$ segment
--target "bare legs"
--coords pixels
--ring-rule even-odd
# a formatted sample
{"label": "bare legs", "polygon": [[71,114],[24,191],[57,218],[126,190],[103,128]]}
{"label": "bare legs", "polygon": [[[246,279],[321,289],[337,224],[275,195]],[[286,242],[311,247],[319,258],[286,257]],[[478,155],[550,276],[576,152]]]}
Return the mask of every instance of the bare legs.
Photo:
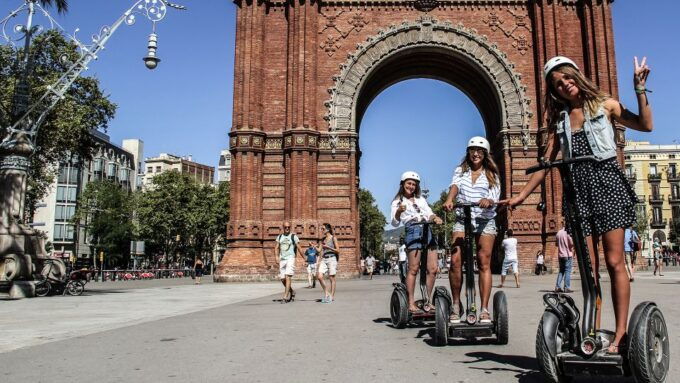
{"label": "bare legs", "polygon": [[327,285],[324,280],[323,275],[322,273],[317,273],[317,279],[319,282],[324,292],[324,297],[330,298],[331,301],[334,300],[335,293],[336,289],[336,279],[335,275],[329,275],[329,278],[330,286]]}
{"label": "bare legs", "polygon": [[285,278],[281,279],[281,281],[284,286],[284,290],[282,300],[285,301],[289,300],[292,293],[291,280],[291,276],[285,274]]}
{"label": "bare legs", "polygon": [[[490,267],[491,254],[495,238],[493,235],[476,235],[477,247],[477,254],[479,273],[479,285],[481,301],[481,309],[488,309],[488,304],[491,292],[492,278]],[[452,298],[454,306],[460,302],[460,295],[462,287],[462,249],[464,233],[454,231],[452,241],[454,245],[449,273],[449,279],[451,287]]]}
{"label": "bare legs", "polygon": [[[616,351],[614,345],[618,346],[622,338],[626,335],[626,331],[630,300],[630,282],[626,272],[623,248],[624,236],[624,229],[616,229],[603,234],[602,239],[605,260],[611,283],[612,300],[614,308],[616,326],[614,339],[610,351]],[[598,255],[599,238],[587,237],[588,248],[594,273],[598,273],[599,267],[599,259]],[[599,303],[596,321],[596,326],[600,328],[601,312]],[[595,277],[595,281],[599,284],[599,278]]]}
{"label": "bare legs", "polygon": [[[420,267],[421,250],[411,250],[408,254],[408,269],[406,277],[406,285],[408,296],[409,311],[417,311],[419,309],[415,303],[415,294],[414,294],[416,278]],[[429,302],[431,297],[434,286],[438,264],[438,260],[435,252],[431,250],[427,252],[427,269],[426,280],[427,302]]]}

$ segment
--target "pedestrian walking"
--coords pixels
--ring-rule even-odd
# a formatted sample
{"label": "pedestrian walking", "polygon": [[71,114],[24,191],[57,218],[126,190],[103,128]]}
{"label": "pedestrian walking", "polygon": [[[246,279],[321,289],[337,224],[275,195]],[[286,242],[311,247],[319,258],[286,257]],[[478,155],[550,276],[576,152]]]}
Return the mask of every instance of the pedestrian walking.
{"label": "pedestrian walking", "polygon": [[520,287],[519,279],[518,256],[517,247],[518,243],[517,239],[513,237],[513,233],[512,229],[508,229],[506,233],[506,238],[502,242],[502,246],[505,256],[503,263],[501,275],[501,282],[498,288],[503,288],[508,270],[512,269],[517,288]]}
{"label": "pedestrian walking", "polygon": [[405,283],[406,275],[406,269],[407,257],[406,246],[402,237],[400,240],[400,245],[398,249],[398,264],[400,279],[401,283]]}
{"label": "pedestrian walking", "polygon": [[421,194],[420,177],[416,172],[408,171],[402,174],[398,190],[391,204],[391,222],[394,227],[405,225],[405,240],[408,257],[408,271],[406,277],[406,286],[408,297],[408,309],[410,313],[417,313],[422,311],[416,304],[414,294],[416,278],[420,267],[421,256],[426,257],[426,283],[427,297],[422,310],[428,312],[435,309],[429,301],[434,287],[437,269],[437,256],[434,250],[436,243],[427,223],[433,222],[440,225],[443,221],[434,214],[427,201]]}
{"label": "pedestrian walking", "polygon": [[662,271],[662,247],[658,237],[654,237],[653,242],[653,247],[652,245],[653,250],[654,266],[655,266],[653,274],[656,275],[658,270],[659,276],[663,276]]}
{"label": "pedestrian walking", "polygon": [[[474,237],[477,253],[476,261],[479,272],[479,288],[481,300],[480,311],[480,323],[491,323],[491,315],[488,309],[488,305],[492,287],[492,278],[490,266],[492,251],[497,233],[495,221],[496,211],[495,204],[499,201],[500,191],[500,179],[498,169],[491,155],[489,142],[483,137],[473,137],[468,142],[466,152],[459,166],[455,169],[447,198],[444,204],[444,209],[451,211],[456,203],[479,203],[471,209],[471,214]],[[464,214],[463,209],[459,208],[456,215],[456,221],[453,228],[452,242],[454,247],[449,270],[449,279],[452,295],[452,312],[450,316],[450,323],[460,323],[462,310],[460,295],[462,287],[462,249],[465,235]]]}
{"label": "pedestrian walking", "polygon": [[558,252],[559,270],[556,282],[555,292],[561,292],[570,293],[574,291],[571,288],[571,275],[573,264],[573,240],[564,227],[563,227],[556,233],[556,244]]}
{"label": "pedestrian walking", "polygon": [[201,257],[197,257],[195,260],[194,266],[195,284],[200,285],[201,283],[201,279],[204,273],[204,264]]}
{"label": "pedestrian walking", "polygon": [[275,251],[279,264],[279,276],[284,288],[281,303],[287,303],[291,301],[295,298],[295,292],[292,287],[292,279],[295,269],[295,260],[298,255],[303,258],[298,247],[299,241],[297,235],[291,232],[291,222],[284,222],[284,233],[278,235],[276,239]]}
{"label": "pedestrian walking", "polygon": [[[576,206],[580,214],[579,221],[595,273],[599,268],[599,248],[602,243],[604,257],[611,282],[611,290],[616,322],[615,335],[607,351],[614,354],[623,353],[626,333],[630,300],[630,282],[625,270],[624,239],[624,230],[636,221],[637,196],[627,179],[617,159],[617,146],[614,123],[643,132],[651,132],[653,128],[652,113],[646,87],[646,81],[650,71],[644,57],[640,63],[635,56],[633,78],[638,107],[639,116],[627,109],[618,101],[599,89],[596,83],[586,77],[572,60],[560,55],[549,60],[544,67],[544,78],[546,85],[544,107],[547,127],[546,144],[540,155],[552,162],[560,152],[564,160],[580,157],[592,157],[593,161],[587,161],[571,164],[571,171],[575,192]],[[505,201],[511,208],[522,203],[545,178],[548,172],[543,170],[534,173],[517,196]],[[600,322],[601,310],[597,310],[596,322]]]}
{"label": "pedestrian walking", "polygon": [[544,275],[547,270],[547,269],[544,263],[545,262],[544,255],[542,250],[539,250],[536,255],[535,272],[536,275]]}
{"label": "pedestrian walking", "polygon": [[370,279],[372,280],[373,273],[376,260],[375,259],[372,255],[370,255],[365,258],[366,270],[368,274]]}
{"label": "pedestrian walking", "polygon": [[630,283],[634,281],[634,273],[636,258],[636,247],[639,247],[639,238],[636,232],[631,227],[627,227],[624,233],[624,243],[625,263],[626,271],[628,275]]}
{"label": "pedestrian walking", "polygon": [[[322,233],[324,235],[320,241],[320,246],[319,250],[322,257],[317,267],[317,278],[324,292],[324,296],[321,301],[323,303],[333,303],[336,291],[336,280],[337,268],[339,257],[340,248],[336,238],[333,233],[333,230],[330,224],[324,223],[321,228]],[[325,273],[328,273],[330,285],[330,287],[325,284],[323,277]]]}
{"label": "pedestrian walking", "polygon": [[310,241],[307,249],[305,252],[307,273],[308,275],[308,284],[307,288],[315,288],[316,282],[316,271],[318,250],[316,242]]}

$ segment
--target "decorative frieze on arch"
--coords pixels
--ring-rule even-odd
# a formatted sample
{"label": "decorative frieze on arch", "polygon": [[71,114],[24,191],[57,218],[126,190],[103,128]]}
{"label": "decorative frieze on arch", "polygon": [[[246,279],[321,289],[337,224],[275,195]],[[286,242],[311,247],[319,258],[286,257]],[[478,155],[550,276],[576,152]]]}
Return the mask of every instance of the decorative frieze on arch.
{"label": "decorative frieze on arch", "polygon": [[414,21],[405,21],[398,25],[392,25],[367,39],[365,43],[358,44],[355,52],[348,55],[347,61],[340,65],[340,74],[334,77],[335,85],[328,90],[331,97],[325,104],[329,111],[325,117],[331,136],[330,144],[337,142],[339,132],[357,133],[356,111],[357,101],[364,83],[372,71],[388,58],[401,51],[414,47],[436,47],[445,48],[465,57],[487,75],[494,88],[501,111],[502,126],[497,128],[502,132],[503,147],[510,147],[509,136],[510,131],[521,132],[522,146],[526,152],[530,144],[529,126],[533,114],[530,109],[530,100],[526,95],[526,87],[522,85],[521,76],[514,70],[514,66],[497,46],[489,41],[486,36],[480,35],[473,29],[466,28],[461,24],[454,25],[449,22],[440,22],[428,16],[424,16]]}

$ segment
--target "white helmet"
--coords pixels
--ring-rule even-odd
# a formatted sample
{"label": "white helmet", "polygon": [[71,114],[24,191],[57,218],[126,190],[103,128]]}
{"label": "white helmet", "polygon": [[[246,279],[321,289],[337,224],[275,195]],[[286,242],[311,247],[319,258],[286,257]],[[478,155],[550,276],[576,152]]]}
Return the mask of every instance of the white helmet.
{"label": "white helmet", "polygon": [[417,172],[411,171],[405,171],[401,176],[401,180],[402,182],[408,179],[412,179],[418,182],[420,182],[420,177]]}
{"label": "white helmet", "polygon": [[553,70],[560,66],[565,65],[569,65],[574,67],[575,69],[580,70],[573,60],[563,56],[555,56],[546,62],[543,72],[545,81],[547,81],[550,74]]}
{"label": "white helmet", "polygon": [[479,147],[484,149],[488,152],[490,152],[490,145],[487,139],[483,137],[479,136],[474,136],[476,137],[471,138],[468,143],[467,148],[474,147]]}

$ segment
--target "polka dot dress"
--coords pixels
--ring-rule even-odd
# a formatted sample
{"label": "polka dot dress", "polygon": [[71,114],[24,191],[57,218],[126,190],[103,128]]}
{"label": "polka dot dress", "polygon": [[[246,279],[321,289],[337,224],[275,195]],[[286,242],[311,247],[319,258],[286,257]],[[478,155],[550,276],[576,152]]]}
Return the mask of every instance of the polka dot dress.
{"label": "polka dot dress", "polygon": [[[576,203],[582,218],[584,235],[589,236],[593,235],[597,236],[612,230],[631,226],[636,221],[635,207],[637,197],[633,189],[627,180],[616,158],[612,158],[598,162],[587,162],[574,164],[572,173],[576,192]],[[593,154],[586,137],[584,129],[572,134],[572,157],[584,156]]]}

